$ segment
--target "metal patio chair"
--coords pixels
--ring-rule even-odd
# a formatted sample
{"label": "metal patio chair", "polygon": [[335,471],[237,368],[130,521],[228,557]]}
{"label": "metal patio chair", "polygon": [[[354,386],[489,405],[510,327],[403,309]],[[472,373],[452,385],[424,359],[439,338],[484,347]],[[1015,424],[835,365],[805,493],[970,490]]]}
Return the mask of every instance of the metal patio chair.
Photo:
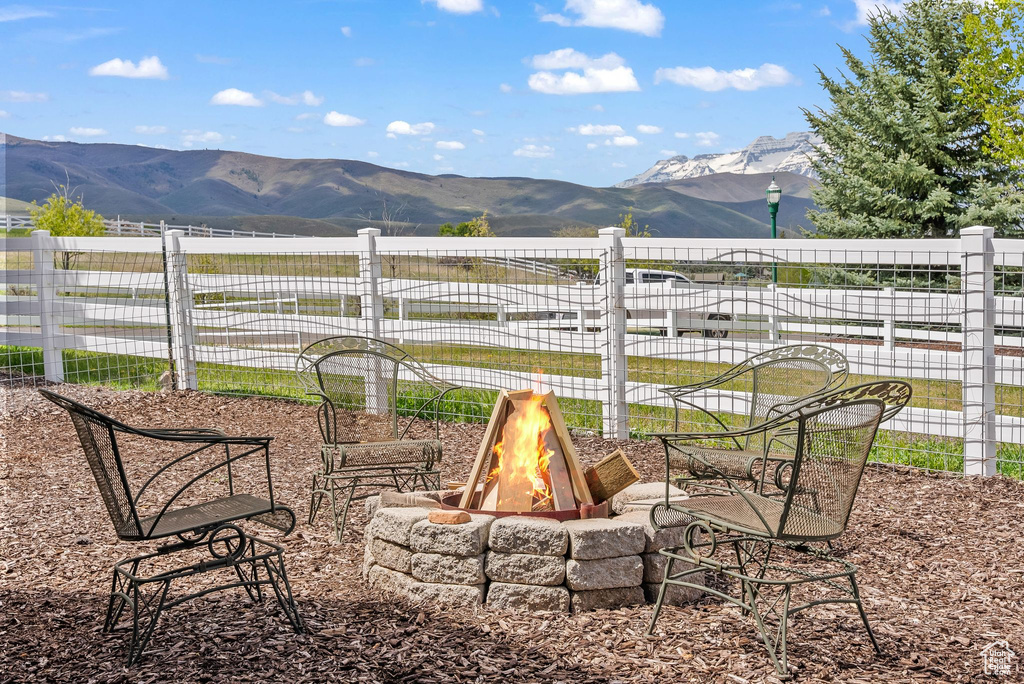
{"label": "metal patio chair", "polygon": [[[784,412],[792,405],[841,386],[849,376],[849,362],[843,354],[829,347],[811,344],[799,344],[778,347],[752,356],[716,377],[704,381],[660,389],[672,399],[675,411],[674,431],[680,431],[680,410],[692,410],[707,418],[724,431],[722,435],[730,443],[727,449],[700,444],[676,451],[680,473],[676,478],[676,483],[682,485],[715,478],[718,470],[736,478],[754,482],[759,476],[753,469],[759,464],[779,466],[792,458],[792,446],[785,440],[773,439],[761,431],[751,431],[741,438],[725,437],[731,429],[717,414],[745,414],[746,427],[757,426]],[[715,400],[726,409],[713,411],[705,406]],[[749,401],[738,400],[732,393],[749,392]],[[739,402],[741,410],[732,409],[735,402]],[[713,469],[704,468],[704,463],[713,464]],[[766,452],[771,457],[765,462]]]}
{"label": "metal patio chair", "polygon": [[[313,523],[326,497],[329,501],[336,541],[341,541],[350,504],[383,489],[410,491],[417,488],[440,490],[440,469],[442,447],[439,437],[440,404],[446,394],[458,388],[433,375],[410,355],[394,345],[368,337],[339,336],[322,339],[306,347],[297,359],[297,373],[308,394],[320,398],[317,416],[322,439],[320,468],[312,478],[309,523]],[[434,424],[434,439],[410,439],[408,433],[417,418],[430,419]],[[343,497],[339,520],[339,497]]]}
{"label": "metal patio chair", "polygon": [[[854,603],[875,650],[881,652],[868,622],[855,577],[857,567],[832,553],[831,542],[845,532],[867,458],[880,423],[902,410],[911,399],[911,387],[903,381],[882,381],[836,390],[811,399],[756,427],[731,431],[730,436],[739,439],[774,430],[787,430],[795,440],[795,451],[783,498],[762,496],[745,488],[709,460],[701,465],[725,485],[704,484],[707,492],[678,502],[667,499],[652,506],[650,518],[655,529],[686,527],[682,545],[661,550],[668,562],[648,632],[652,634],[669,585],[694,587],[741,607],[744,614],[751,613],[778,674],[788,673],[787,639],[790,616],[813,606],[828,603]],[[740,596],[736,597],[716,588],[688,581],[689,576],[709,571],[740,583]],[[661,435],[666,451],[667,474],[671,475],[671,452],[679,443],[721,438],[721,432]],[[794,605],[793,592],[814,589],[822,592]],[[677,573],[672,566],[679,560],[687,566]]]}
{"label": "metal patio chair", "polygon": [[[140,542],[168,539],[156,551],[116,562],[103,631],[114,631],[126,608],[131,612],[131,633],[126,664],[137,664],[152,635],[162,611],[223,588],[243,587],[253,601],[263,600],[264,587],[269,586],[294,631],[302,632],[302,624],[285,570],[282,546],[245,533],[236,523],[252,519],[288,534],[294,527],[296,517],[290,509],[275,502],[270,472],[269,437],[233,437],[215,429],[142,429],[129,426],[70,399],[47,390],[39,390],[43,396],[68,411],[117,536],[123,541]],[[215,571],[229,572],[232,578],[216,586],[207,586],[182,596],[169,596],[172,582]],[[141,474],[133,488],[129,474],[135,464],[126,454],[144,449],[147,454],[155,450],[172,452],[173,458],[161,461],[154,471]],[[239,486],[240,470],[263,469],[242,460],[254,455],[265,467],[265,498],[245,491]],[[167,568],[171,554],[200,549],[205,546],[212,559]],[[197,493],[198,486],[225,489],[226,496],[211,498]]]}

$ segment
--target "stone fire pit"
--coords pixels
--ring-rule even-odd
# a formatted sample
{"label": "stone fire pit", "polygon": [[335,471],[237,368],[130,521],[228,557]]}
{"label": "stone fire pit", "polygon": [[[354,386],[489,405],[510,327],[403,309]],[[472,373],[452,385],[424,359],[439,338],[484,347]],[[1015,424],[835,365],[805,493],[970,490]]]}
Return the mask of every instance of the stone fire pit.
{"label": "stone fire pit", "polygon": [[[379,496],[366,500],[372,518],[365,531],[364,578],[373,590],[416,602],[429,602],[447,606],[491,605],[499,608],[541,611],[582,611],[655,602],[666,561],[657,551],[663,547],[681,545],[684,527],[655,531],[647,519],[650,504],[664,496],[665,483],[636,484],[617,494],[611,505],[615,514],[612,518],[560,521],[526,516],[497,517],[473,513],[468,523],[440,524],[427,520],[432,510],[439,510],[440,492],[418,492],[415,497],[386,495],[383,506]],[[672,586],[666,601],[676,605],[698,599],[699,593]],[[684,496],[677,489],[672,496]]]}

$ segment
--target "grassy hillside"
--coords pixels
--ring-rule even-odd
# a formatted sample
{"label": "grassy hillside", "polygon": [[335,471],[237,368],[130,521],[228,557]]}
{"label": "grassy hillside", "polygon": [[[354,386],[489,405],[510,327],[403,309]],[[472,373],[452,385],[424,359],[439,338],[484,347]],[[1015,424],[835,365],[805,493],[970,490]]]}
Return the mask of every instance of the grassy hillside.
{"label": "grassy hillside", "polygon": [[126,145],[41,142],[7,136],[7,195],[26,201],[45,198],[52,189],[51,180],[68,176],[90,207],[107,216],[128,216],[152,220],[190,217],[190,222],[222,227],[316,234],[349,234],[354,229],[380,221],[385,204],[393,220],[408,224],[408,232],[433,233],[440,223],[465,221],[487,210],[495,230],[501,234],[542,235],[566,225],[606,226],[617,223],[621,214],[632,211],[636,219],[664,236],[749,237],[766,235],[764,222],[732,207],[667,186],[648,185],[631,188],[595,188],[554,180],[519,178],[472,178],[418,174],[351,160],[283,159],[219,150],[172,151]]}
{"label": "grassy hillside", "polygon": [[0,215],[9,214],[23,215],[28,213],[31,207],[31,203],[20,200],[0,196]]}

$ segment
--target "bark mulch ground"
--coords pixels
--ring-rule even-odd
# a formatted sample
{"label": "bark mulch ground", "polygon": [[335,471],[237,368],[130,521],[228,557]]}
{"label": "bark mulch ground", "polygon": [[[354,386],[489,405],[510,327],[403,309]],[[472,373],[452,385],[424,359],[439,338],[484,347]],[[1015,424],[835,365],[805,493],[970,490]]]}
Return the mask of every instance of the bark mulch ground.
{"label": "bark mulch ground", "polygon": [[[326,517],[311,528],[303,523],[310,477],[317,463],[318,441],[312,408],[289,402],[187,393],[160,394],[65,386],[60,390],[130,424],[150,426],[220,426],[232,434],[271,434],[276,494],[299,512],[300,526],[284,543],[287,567],[309,633],[294,636],[271,601],[254,607],[241,590],[210,595],[164,613],[143,663],[128,670],[123,665],[125,636],[100,632],[113,562],[149,549],[117,541],[66,415],[27,388],[4,392],[2,459],[0,465],[0,681],[139,682],[237,681],[528,682],[738,682],[774,680],[772,668],[749,619],[711,600],[698,605],[667,609],[653,638],[644,637],[651,606],[569,615],[456,610],[396,603],[371,595],[359,577],[364,519],[360,505],[341,545],[333,545]],[[790,655],[798,682],[997,681],[982,674],[981,647],[1003,638],[1024,658],[1024,483],[1003,478],[972,479],[872,468],[865,475],[848,534],[839,541],[840,553],[860,566],[859,580],[884,656],[874,656],[853,610],[842,606],[815,608],[792,622]],[[576,441],[585,463],[594,461],[621,445],[647,480],[661,479],[662,455],[651,442],[613,443],[583,436]],[[481,425],[443,425],[445,481],[466,477],[482,430]],[[154,454],[132,456],[141,468],[156,462]],[[275,532],[258,530],[271,539],[281,539]]]}

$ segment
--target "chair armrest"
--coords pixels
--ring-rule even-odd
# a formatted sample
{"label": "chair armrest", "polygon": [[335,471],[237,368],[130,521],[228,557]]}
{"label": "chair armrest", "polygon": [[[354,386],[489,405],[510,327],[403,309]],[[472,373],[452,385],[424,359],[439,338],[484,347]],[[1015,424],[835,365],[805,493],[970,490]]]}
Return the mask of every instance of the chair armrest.
{"label": "chair armrest", "polygon": [[229,437],[224,431],[216,428],[141,428],[141,430],[154,436],[165,436],[186,435],[220,437]]}

